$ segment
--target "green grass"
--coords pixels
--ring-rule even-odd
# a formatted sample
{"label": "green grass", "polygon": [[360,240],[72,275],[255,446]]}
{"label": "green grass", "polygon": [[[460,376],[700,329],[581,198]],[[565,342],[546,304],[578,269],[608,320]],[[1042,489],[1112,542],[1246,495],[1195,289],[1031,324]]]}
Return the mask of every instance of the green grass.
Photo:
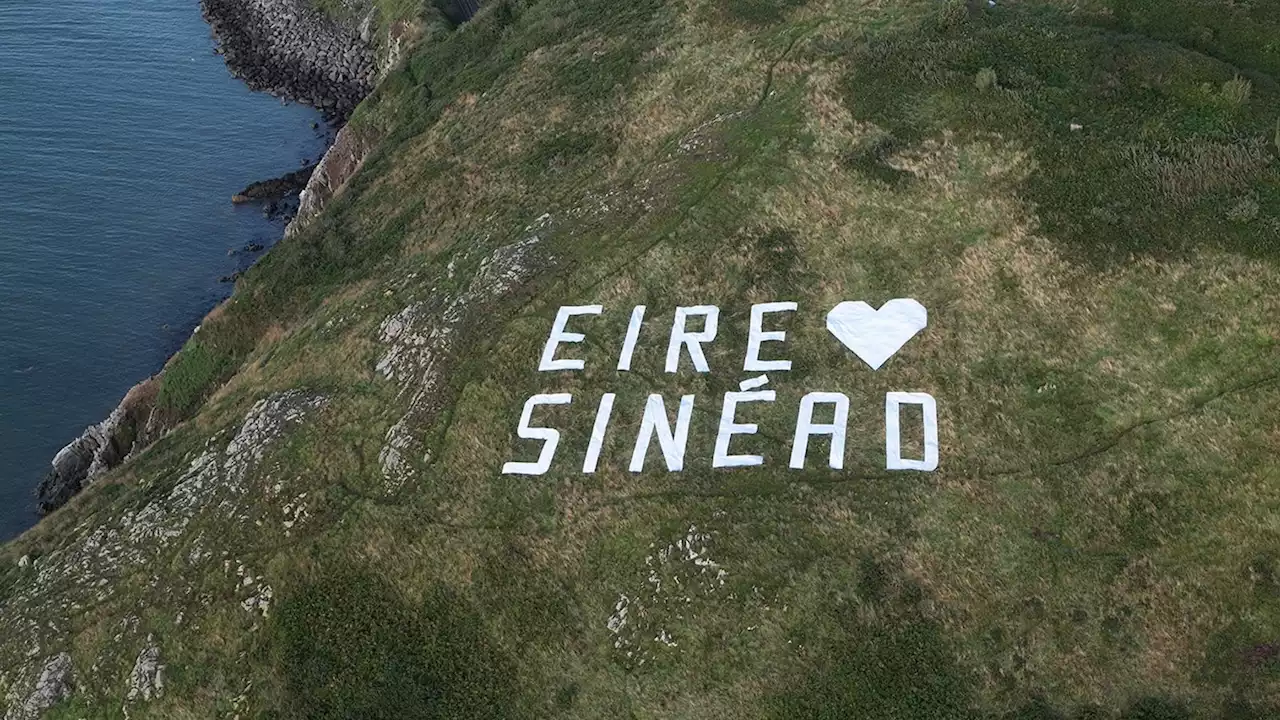
{"label": "green grass", "polygon": [[[1269,235],[1242,231],[1217,209],[1255,195],[1261,212],[1272,217],[1280,211],[1276,154],[1265,145],[1280,99],[1271,80],[1253,92],[1238,68],[1189,49],[1128,36],[1032,8],[1013,7],[999,12],[981,13],[958,22],[871,41],[858,51],[859,60],[848,80],[850,108],[856,116],[873,121],[903,141],[914,142],[949,128],[975,138],[990,133],[1032,147],[1038,167],[1026,186],[1027,200],[1035,205],[1047,234],[1070,244],[1072,251],[1095,262],[1120,261],[1137,253],[1188,254],[1209,243],[1252,254],[1274,255],[1280,247]],[[984,91],[973,93],[975,72]]]}
{"label": "green grass", "polygon": [[236,369],[238,353],[199,341],[193,341],[183,348],[166,370],[157,399],[157,406],[164,411],[180,417],[189,415],[198,408],[207,393]]}
{"label": "green grass", "polygon": [[[1000,3],[993,9],[920,0],[886,4],[574,1],[493,3],[473,22],[423,42],[356,113],[351,125],[377,143],[362,171],[307,230],[275,247],[166,370],[160,406],[187,423],[0,554],[0,698],[31,645],[73,648],[79,689],[63,716],[104,716],[121,708],[126,678],[145,636],[153,634],[172,673],[164,699],[129,705],[129,717],[659,717],[1046,720],[1271,717],[1280,683],[1273,644],[1280,633],[1277,389],[1277,90],[1267,34],[1280,22],[1265,3]],[[240,484],[244,498],[201,506],[170,543],[117,526],[184,502],[174,491],[194,459],[221,454],[257,400],[288,388],[323,393],[329,403],[261,452]],[[778,400],[739,409],[761,432],[734,447],[765,456],[763,468],[727,471],[710,468],[722,395],[740,382],[751,303],[795,299],[802,309],[784,320],[791,372],[769,374]],[[840,300],[916,297],[929,309],[930,326],[879,371],[871,373],[828,335],[822,318]],[[884,471],[883,396],[894,389],[931,392],[939,402],[943,464],[931,475]],[[844,391],[852,402],[845,471],[827,470],[818,441],[803,472],[786,469],[799,397],[815,388]],[[655,451],[639,475],[627,468],[646,395],[697,395],[684,473],[667,473]],[[674,307],[711,302],[723,311],[708,375],[662,371]],[[553,470],[536,478],[500,475],[502,462],[529,459],[538,448],[513,432],[525,398],[543,391],[572,392],[573,404],[538,416],[563,434]],[[606,313],[582,321],[584,373],[537,373],[537,357],[559,306],[600,302]],[[381,375],[386,319],[425,307],[401,353],[434,352],[396,381]],[[545,214],[524,284],[492,291],[494,264]],[[618,394],[598,473],[579,472],[601,393]],[[613,370],[632,306],[649,307],[631,373]],[[24,555],[79,560],[47,587],[15,563]],[[393,428],[407,428],[402,478],[386,478],[380,463]],[[266,617],[240,605],[261,582],[275,591]],[[110,570],[110,598],[81,576]],[[625,597],[629,622],[609,624]]]}
{"label": "green grass", "polygon": [[418,606],[397,597],[395,589],[380,578],[365,573],[329,572],[319,581],[296,589],[275,613],[271,628],[274,660],[284,677],[289,699],[289,717],[316,719],[358,717],[371,719],[427,718],[507,718],[517,716],[512,663],[502,657],[485,634],[481,619],[447,588],[437,588]]}
{"label": "green grass", "polygon": [[[772,700],[774,718],[835,718],[858,717],[872,720],[950,718],[960,719],[972,715],[971,683],[955,665],[954,656],[937,626],[923,620],[903,618],[871,626],[838,627],[832,635],[821,639],[829,648],[811,673],[795,689],[781,693]],[[854,608],[834,608],[849,615]]]}

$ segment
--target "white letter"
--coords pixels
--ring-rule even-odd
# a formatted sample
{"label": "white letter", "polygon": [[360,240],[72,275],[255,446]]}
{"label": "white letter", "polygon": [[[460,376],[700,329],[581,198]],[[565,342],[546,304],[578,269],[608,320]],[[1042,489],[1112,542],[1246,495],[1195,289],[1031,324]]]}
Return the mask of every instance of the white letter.
{"label": "white letter", "polygon": [[[710,371],[700,344],[704,342],[711,342],[716,336],[719,310],[716,306],[696,306],[692,307],[677,307],[666,359],[666,372],[675,374],[678,370],[681,345],[688,345],[689,354],[697,371],[705,373]],[[705,315],[704,330],[693,333],[685,331],[686,318],[691,315]]]}
{"label": "white letter", "polygon": [[610,419],[616,394],[612,393],[606,393],[601,398],[583,466],[583,474],[595,473]]}
{"label": "white letter", "polygon": [[774,302],[752,305],[746,358],[744,364],[744,371],[787,371],[791,369],[791,360],[761,361],[759,355],[762,343],[766,341],[786,341],[786,331],[774,331],[766,332],[762,330],[763,317],[765,313],[792,311],[797,310],[797,302]]}
{"label": "white letter", "polygon": [[729,392],[725,393],[713,459],[713,468],[754,466],[763,465],[763,457],[758,455],[729,455],[728,450],[733,435],[746,435],[758,433],[758,426],[752,423],[740,424],[735,422],[736,407],[739,403],[763,401],[773,402],[777,397],[774,390],[750,392]]}
{"label": "white letter", "polygon": [[[926,393],[888,392],[886,396],[885,418],[886,422],[886,470],[909,470],[934,471],[937,466],[939,453],[936,402],[932,396]],[[900,421],[900,404],[921,404],[923,411],[924,439],[924,460],[904,460],[901,456]]]}
{"label": "white letter", "polygon": [[655,431],[669,471],[676,472],[682,470],[684,454],[695,395],[684,395],[680,403],[674,437],[668,422],[663,397],[657,394],[651,394],[648,399],[630,465],[630,471],[639,473],[643,470],[646,453]]}
{"label": "white letter", "polygon": [[529,426],[534,408],[539,405],[561,405],[570,403],[572,396],[566,392],[559,394],[540,394],[530,397],[525,403],[519,423],[518,436],[524,439],[544,440],[544,444],[537,461],[533,463],[511,462],[504,464],[502,474],[543,475],[549,468],[557,448],[560,436],[556,429],[532,427]]}
{"label": "white letter", "polygon": [[[839,470],[843,468],[849,402],[847,396],[841,393],[823,392],[811,392],[802,398],[798,415],[789,467],[796,469],[804,469],[806,460],[808,441],[811,436],[823,434],[831,435],[831,441],[829,457],[829,468]],[[818,403],[827,403],[834,404],[834,417],[832,424],[813,423],[813,407]]]}
{"label": "white letter", "polygon": [[574,315],[599,315],[603,309],[601,305],[591,305],[589,306],[563,306],[559,309],[540,361],[539,371],[570,370],[580,370],[584,368],[585,361],[580,359],[570,359],[556,360],[554,356],[559,343],[578,343],[586,338],[583,334],[564,331],[568,321]]}
{"label": "white letter", "polygon": [[629,371],[633,354],[641,328],[646,308],[643,304],[634,308],[630,318],[628,329],[625,337],[624,344],[617,366],[618,371]]}

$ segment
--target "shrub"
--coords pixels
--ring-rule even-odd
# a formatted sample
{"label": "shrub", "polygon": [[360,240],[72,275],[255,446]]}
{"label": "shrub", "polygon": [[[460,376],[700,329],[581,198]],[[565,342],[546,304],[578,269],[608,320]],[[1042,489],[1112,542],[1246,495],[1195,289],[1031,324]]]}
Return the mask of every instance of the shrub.
{"label": "shrub", "polygon": [[997,87],[998,81],[997,75],[994,69],[989,67],[984,67],[977,72],[975,79],[975,87],[980,90],[985,91]]}
{"label": "shrub", "polygon": [[1252,83],[1248,80],[1237,76],[1237,77],[1224,83],[1221,89],[1221,95],[1232,107],[1239,107],[1245,104],[1250,98],[1252,91]]}
{"label": "shrub", "polygon": [[1255,219],[1259,215],[1260,207],[1258,200],[1252,195],[1247,195],[1238,202],[1227,212],[1226,216],[1230,221],[1240,223],[1247,223]]}

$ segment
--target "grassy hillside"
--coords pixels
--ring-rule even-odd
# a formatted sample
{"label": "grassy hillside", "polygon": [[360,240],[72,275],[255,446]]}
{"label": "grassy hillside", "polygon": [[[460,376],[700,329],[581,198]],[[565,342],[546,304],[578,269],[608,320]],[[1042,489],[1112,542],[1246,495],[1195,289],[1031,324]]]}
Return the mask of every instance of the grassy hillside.
{"label": "grassy hillside", "polygon": [[[1280,714],[1280,1],[1005,0],[990,8],[935,0],[639,0],[496,1],[456,31],[435,26],[351,120],[378,145],[358,175],[319,218],[250,271],[165,373],[161,405],[185,424],[0,553],[0,693],[14,718],[29,717],[69,656],[73,689],[48,717],[261,718],[1263,718]],[[763,351],[793,367],[768,373],[776,400],[739,405],[737,421],[760,426],[732,450],[764,456],[759,468],[711,468],[723,397],[760,372],[742,371],[752,304],[794,300],[797,311],[769,317],[788,339]],[[841,301],[916,298],[929,310],[928,327],[874,373],[826,332],[824,315]],[[884,394],[925,391],[937,399],[941,460],[936,472],[885,471]],[[827,440],[813,441],[805,470],[788,469],[800,396],[821,389],[850,397],[844,469],[827,469]],[[683,471],[670,473],[656,447],[637,474],[628,465],[649,394],[662,394],[671,417],[682,394],[695,396]],[[711,304],[720,307],[718,336],[705,347],[710,373],[663,371],[674,308]],[[559,449],[547,475],[502,475],[504,462],[535,460],[541,444],[515,436],[527,397],[570,392],[571,404],[538,409],[534,423],[561,430]],[[584,371],[538,372],[539,358],[560,306],[600,304],[604,312],[571,321],[586,341],[561,347]],[[617,395],[597,472],[581,471],[602,394]],[[633,306],[647,309],[630,371],[615,370]],[[908,456],[920,453],[919,413],[905,413]]]}

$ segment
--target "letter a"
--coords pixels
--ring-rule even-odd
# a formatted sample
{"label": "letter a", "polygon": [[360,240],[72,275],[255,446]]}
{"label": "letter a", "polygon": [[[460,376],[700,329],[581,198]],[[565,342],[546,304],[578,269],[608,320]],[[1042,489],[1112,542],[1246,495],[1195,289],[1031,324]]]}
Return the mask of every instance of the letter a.
{"label": "letter a", "polygon": [[[824,434],[832,436],[829,457],[829,468],[838,470],[843,468],[849,401],[845,394],[828,392],[811,392],[802,398],[798,415],[789,467],[796,469],[805,469],[808,441],[811,436]],[[813,423],[813,410],[817,403],[831,404],[835,405],[833,422],[829,424]]]}

